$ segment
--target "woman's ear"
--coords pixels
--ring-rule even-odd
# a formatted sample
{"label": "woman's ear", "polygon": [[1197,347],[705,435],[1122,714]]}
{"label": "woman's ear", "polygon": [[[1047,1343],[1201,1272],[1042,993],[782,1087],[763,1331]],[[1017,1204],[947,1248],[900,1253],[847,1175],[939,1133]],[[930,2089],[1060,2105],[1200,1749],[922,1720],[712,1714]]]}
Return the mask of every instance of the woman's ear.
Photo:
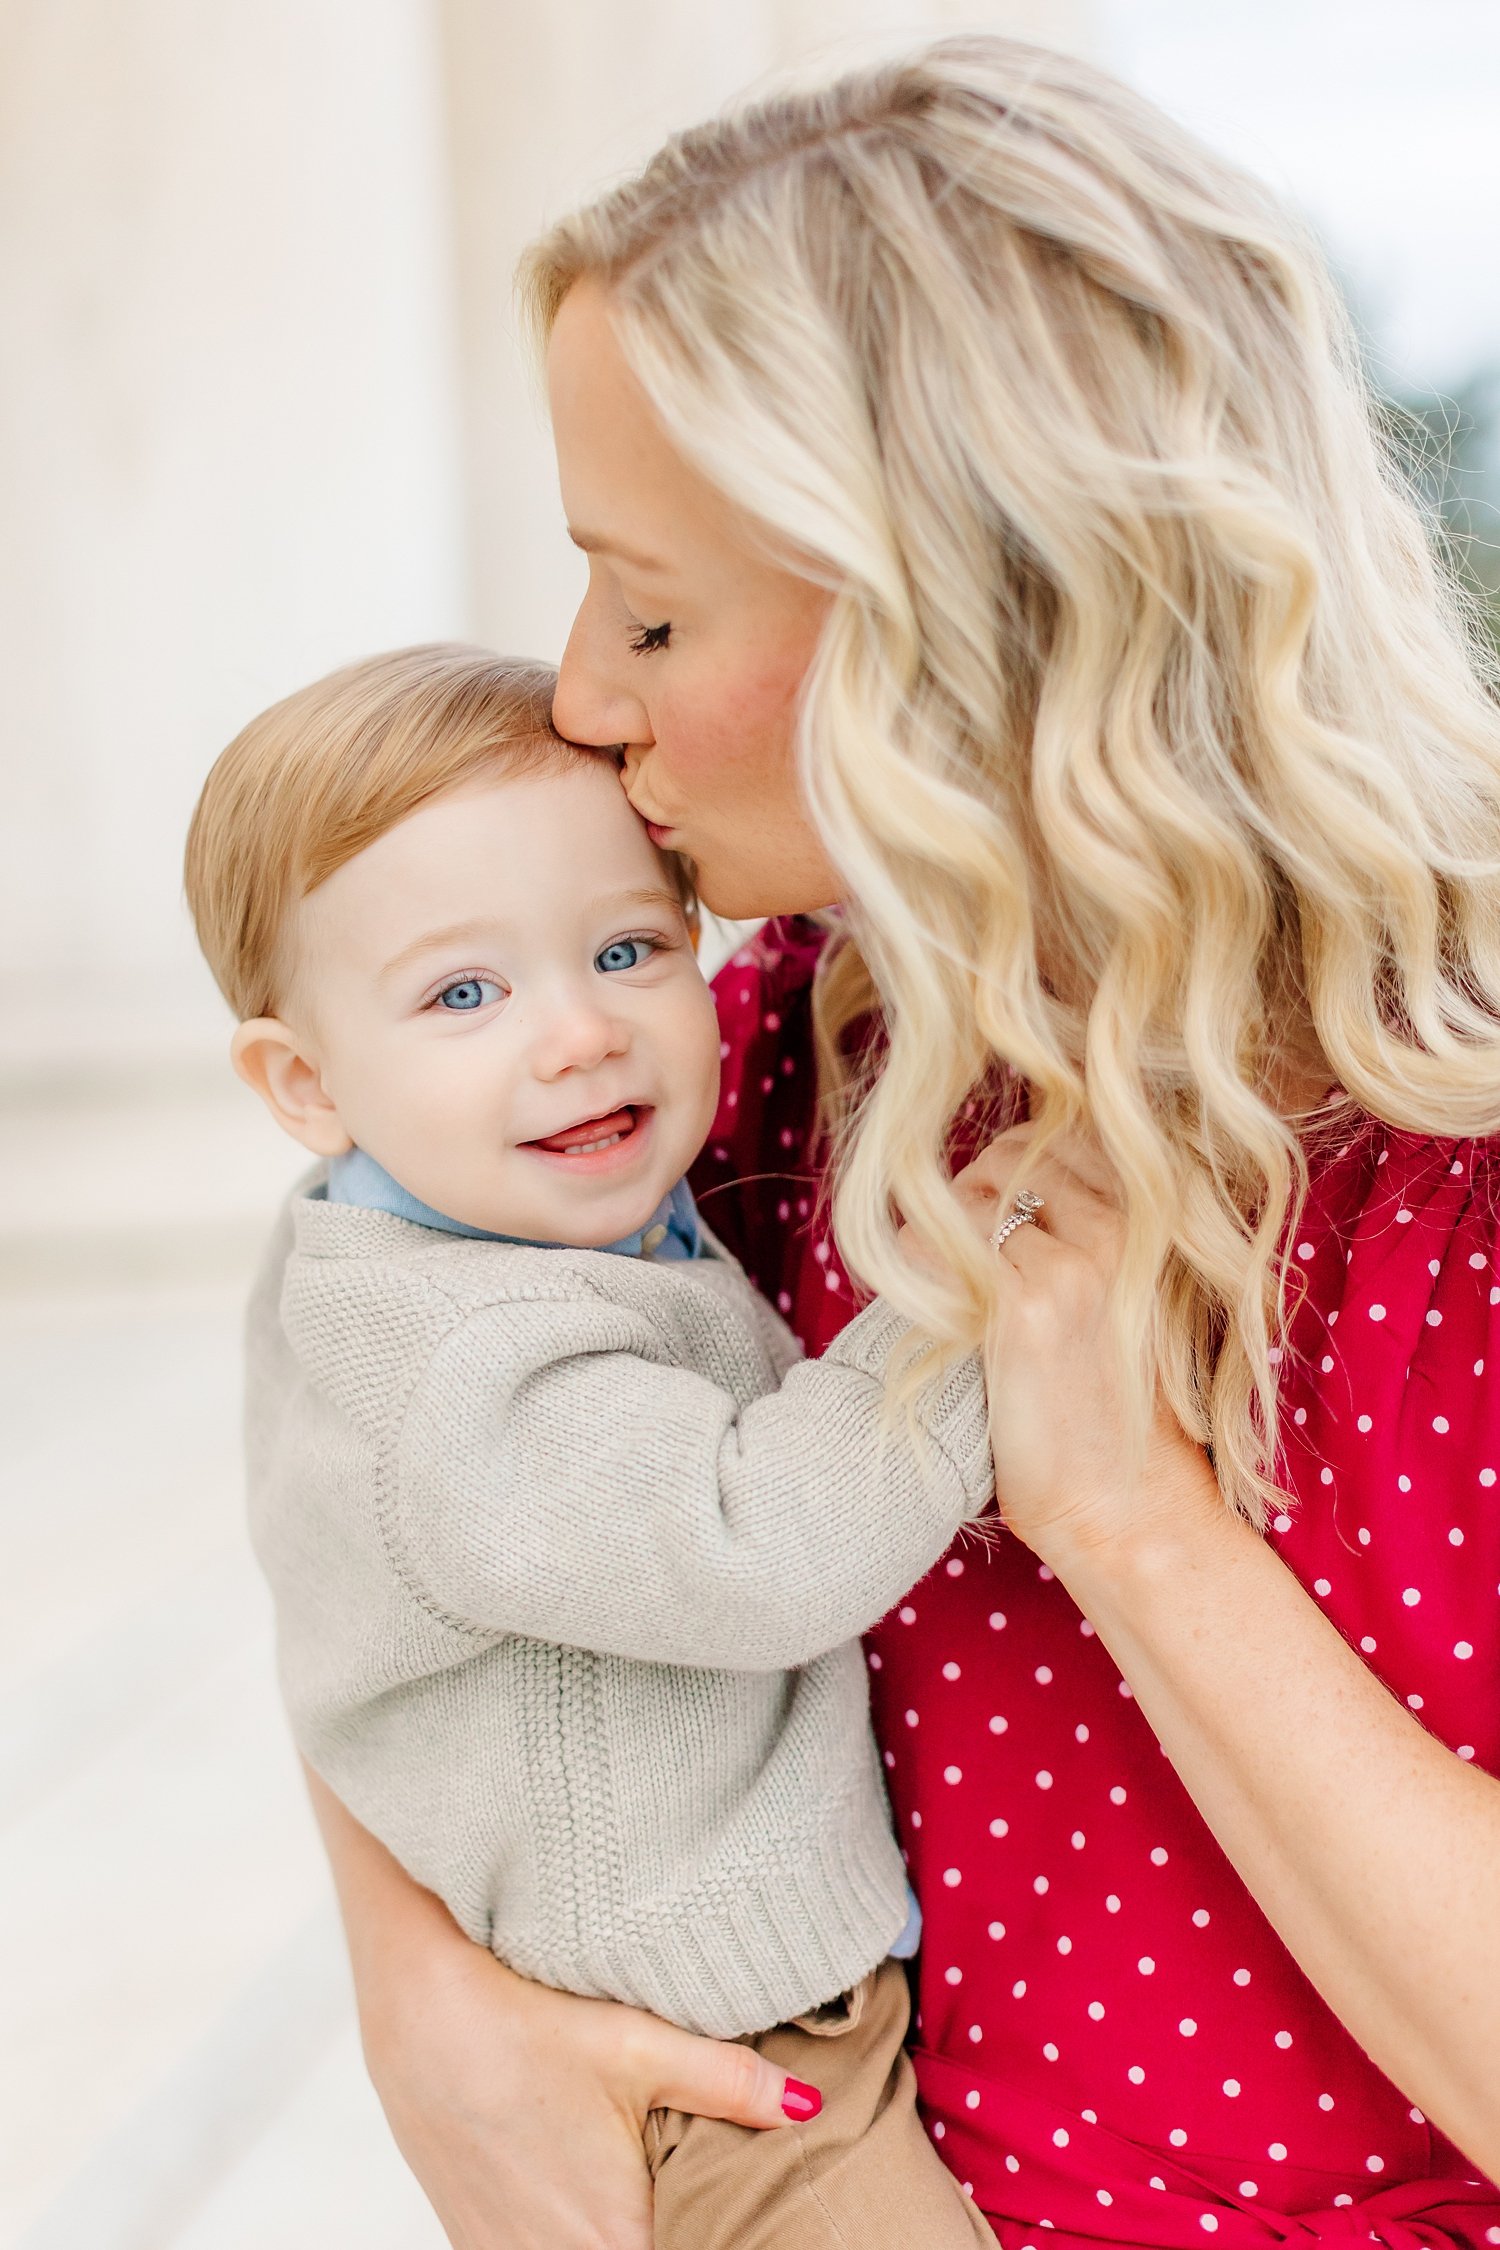
{"label": "woman's ear", "polygon": [[297,1033],[279,1019],[262,1017],[239,1024],[231,1043],[231,1060],[236,1073],[258,1095],[281,1128],[313,1154],[330,1157],[346,1152],[354,1145],[332,1100],[325,1091],[316,1061],[304,1050]]}

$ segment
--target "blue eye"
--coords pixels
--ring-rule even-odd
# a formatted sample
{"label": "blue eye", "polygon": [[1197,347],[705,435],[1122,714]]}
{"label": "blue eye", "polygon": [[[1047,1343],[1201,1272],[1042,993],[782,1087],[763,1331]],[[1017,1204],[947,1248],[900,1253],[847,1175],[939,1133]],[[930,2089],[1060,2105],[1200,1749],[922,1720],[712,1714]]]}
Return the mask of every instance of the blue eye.
{"label": "blue eye", "polygon": [[658,941],[645,937],[632,937],[614,941],[603,949],[595,958],[594,966],[606,974],[630,969],[642,965],[658,948]]}
{"label": "blue eye", "polygon": [[473,1012],[503,996],[502,988],[492,981],[479,978],[466,978],[443,989],[436,997],[436,1005],[450,1012]]}

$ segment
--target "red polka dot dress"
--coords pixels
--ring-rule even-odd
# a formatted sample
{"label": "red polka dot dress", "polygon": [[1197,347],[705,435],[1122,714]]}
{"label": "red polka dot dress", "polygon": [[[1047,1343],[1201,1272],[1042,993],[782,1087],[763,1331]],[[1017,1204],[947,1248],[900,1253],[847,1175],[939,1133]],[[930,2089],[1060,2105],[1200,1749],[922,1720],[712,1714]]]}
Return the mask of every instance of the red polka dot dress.
{"label": "red polka dot dress", "polygon": [[[1500,2195],[1371,2063],[1301,1974],[1204,1825],[1086,1618],[1020,1541],[964,1538],[867,1638],[872,1700],[899,1834],[924,1913],[917,2064],[928,2129],[1009,2250],[1356,2241],[1389,2246],[1500,2244]],[[1500,1392],[1484,1370],[1500,1361],[1500,1143],[1445,1143],[1373,1128],[1319,1159],[1295,1254],[1307,1281],[1282,1371],[1288,1482],[1297,1499],[1269,1533],[1283,1559],[1377,1674],[1459,1756],[1500,1774]],[[821,938],[809,923],[772,924],[718,979],[725,1075],[719,1119],[693,1178],[705,1213],[813,1353],[823,1348],[856,1308],[818,1203],[809,989]]]}

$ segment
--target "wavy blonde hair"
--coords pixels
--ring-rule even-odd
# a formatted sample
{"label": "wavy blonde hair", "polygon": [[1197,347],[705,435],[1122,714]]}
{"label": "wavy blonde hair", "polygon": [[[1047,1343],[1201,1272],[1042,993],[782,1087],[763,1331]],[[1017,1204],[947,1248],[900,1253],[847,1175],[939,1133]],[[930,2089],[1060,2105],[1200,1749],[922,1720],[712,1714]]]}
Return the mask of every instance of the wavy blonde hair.
{"label": "wavy blonde hair", "polygon": [[[824,1055],[873,997],[889,1034],[880,1069],[846,1090],[833,1211],[847,1261],[944,1347],[970,1344],[983,1319],[989,1259],[952,1197],[944,1151],[954,1116],[1001,1064],[1028,1082],[1040,1151],[1063,1128],[1091,1127],[1119,1178],[1126,1234],[1114,1308],[1142,1439],[1158,1384],[1190,1433],[1211,1445],[1225,1498],[1258,1522],[1276,1485],[1275,1352],[1290,1306],[1283,1246],[1306,1186],[1305,1136],[1282,1091],[1287,1058],[1311,1054],[1344,1091],[1327,1114],[1470,1137],[1500,1124],[1500,720],[1476,672],[1480,646],[1387,446],[1347,317],[1311,239],[1269,193],[1111,78],[1075,59],[977,35],[748,107],[673,139],[639,176],[555,228],[529,255],[522,284],[540,332],[581,277],[605,284],[622,344],[675,443],[804,572],[836,590],[800,707],[799,754],[807,804],[851,901],[819,993]],[[942,1245],[954,1280],[918,1277],[897,1253],[897,1208]]]}

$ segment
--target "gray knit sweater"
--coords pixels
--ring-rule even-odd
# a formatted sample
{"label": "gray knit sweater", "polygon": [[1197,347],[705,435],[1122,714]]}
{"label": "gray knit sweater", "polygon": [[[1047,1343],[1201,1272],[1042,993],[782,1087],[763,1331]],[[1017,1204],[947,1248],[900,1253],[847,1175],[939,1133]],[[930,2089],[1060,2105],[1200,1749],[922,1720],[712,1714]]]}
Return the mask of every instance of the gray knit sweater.
{"label": "gray knit sweater", "polygon": [[921,1439],[881,1434],[882,1369],[905,1324],[878,1300],[810,1363],[721,1246],[692,1264],[656,1265],[600,1252],[514,1247],[440,1234],[386,1213],[328,1203],[305,1188],[292,1198],[257,1287],[249,1327],[248,1448],[253,1539],[276,1596],[281,1680],[300,1747],[345,1803],[452,1912],[464,1930],[526,1975],[583,1994],[618,1998],[717,2037],[766,2028],[845,1990],[883,1956],[903,1926],[908,1900],[868,1721],[866,1674],[856,1636],[923,1574],[993,1490],[982,1377],[970,1359],[924,1402]]}

